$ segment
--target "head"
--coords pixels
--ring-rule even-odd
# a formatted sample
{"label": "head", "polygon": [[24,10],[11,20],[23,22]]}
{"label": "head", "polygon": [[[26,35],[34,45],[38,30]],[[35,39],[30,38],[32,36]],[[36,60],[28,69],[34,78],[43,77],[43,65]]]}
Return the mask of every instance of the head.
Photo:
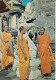
{"label": "head", "polygon": [[40,35],[43,35],[45,33],[45,29],[46,28],[42,27],[40,29]]}
{"label": "head", "polygon": [[7,32],[8,32],[8,26],[6,24],[4,27],[4,31]]}
{"label": "head", "polygon": [[26,30],[24,26],[21,26],[19,29],[19,31],[23,34],[27,33],[26,32]]}

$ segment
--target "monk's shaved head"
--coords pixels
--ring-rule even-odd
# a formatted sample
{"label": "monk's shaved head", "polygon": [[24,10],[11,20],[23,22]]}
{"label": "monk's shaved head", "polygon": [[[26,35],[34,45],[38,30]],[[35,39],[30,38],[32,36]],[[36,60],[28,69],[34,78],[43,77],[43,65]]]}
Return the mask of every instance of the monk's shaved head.
{"label": "monk's shaved head", "polygon": [[27,29],[23,26],[22,25],[19,29],[20,32],[24,34],[25,34],[26,30]]}
{"label": "monk's shaved head", "polygon": [[40,27],[40,34],[43,35],[45,31],[45,28],[44,27]]}
{"label": "monk's shaved head", "polygon": [[4,25],[4,31],[7,32],[8,32],[8,25]]}
{"label": "monk's shaved head", "polygon": [[44,27],[40,27],[41,30],[42,28],[45,32],[45,28]]}

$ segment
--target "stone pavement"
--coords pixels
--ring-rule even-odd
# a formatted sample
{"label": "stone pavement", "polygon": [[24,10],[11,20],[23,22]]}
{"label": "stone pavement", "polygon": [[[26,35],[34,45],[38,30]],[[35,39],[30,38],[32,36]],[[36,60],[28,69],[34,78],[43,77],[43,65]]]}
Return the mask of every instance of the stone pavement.
{"label": "stone pavement", "polygon": [[[19,78],[17,78],[16,73],[11,70],[5,70],[1,72],[0,73],[0,80],[19,80]],[[55,75],[56,74],[52,73],[52,77],[48,78],[44,78],[40,77],[36,79],[33,80],[55,80]]]}

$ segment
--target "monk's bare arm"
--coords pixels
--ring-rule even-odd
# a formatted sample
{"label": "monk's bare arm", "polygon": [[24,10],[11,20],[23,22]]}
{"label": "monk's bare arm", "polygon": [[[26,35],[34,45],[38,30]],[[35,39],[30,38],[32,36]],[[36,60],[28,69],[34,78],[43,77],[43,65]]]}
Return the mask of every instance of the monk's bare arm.
{"label": "monk's bare arm", "polygon": [[52,53],[52,50],[50,46],[49,47],[50,55],[54,55]]}
{"label": "monk's bare arm", "polygon": [[5,45],[4,38],[3,40],[3,35],[1,33],[0,38],[1,40],[4,45]]}

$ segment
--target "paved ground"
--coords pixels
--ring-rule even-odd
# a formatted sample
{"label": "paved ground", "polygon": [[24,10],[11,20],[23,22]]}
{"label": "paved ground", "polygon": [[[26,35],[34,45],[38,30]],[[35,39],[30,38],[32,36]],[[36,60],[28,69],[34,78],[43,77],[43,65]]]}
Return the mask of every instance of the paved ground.
{"label": "paved ground", "polygon": [[[0,80],[19,80],[19,78],[17,78],[16,73],[11,70],[5,70],[1,72],[0,73]],[[55,76],[54,78],[55,74],[53,73],[52,72],[52,77],[48,78],[43,78],[39,77],[38,79],[33,79],[36,80],[55,80]]]}

